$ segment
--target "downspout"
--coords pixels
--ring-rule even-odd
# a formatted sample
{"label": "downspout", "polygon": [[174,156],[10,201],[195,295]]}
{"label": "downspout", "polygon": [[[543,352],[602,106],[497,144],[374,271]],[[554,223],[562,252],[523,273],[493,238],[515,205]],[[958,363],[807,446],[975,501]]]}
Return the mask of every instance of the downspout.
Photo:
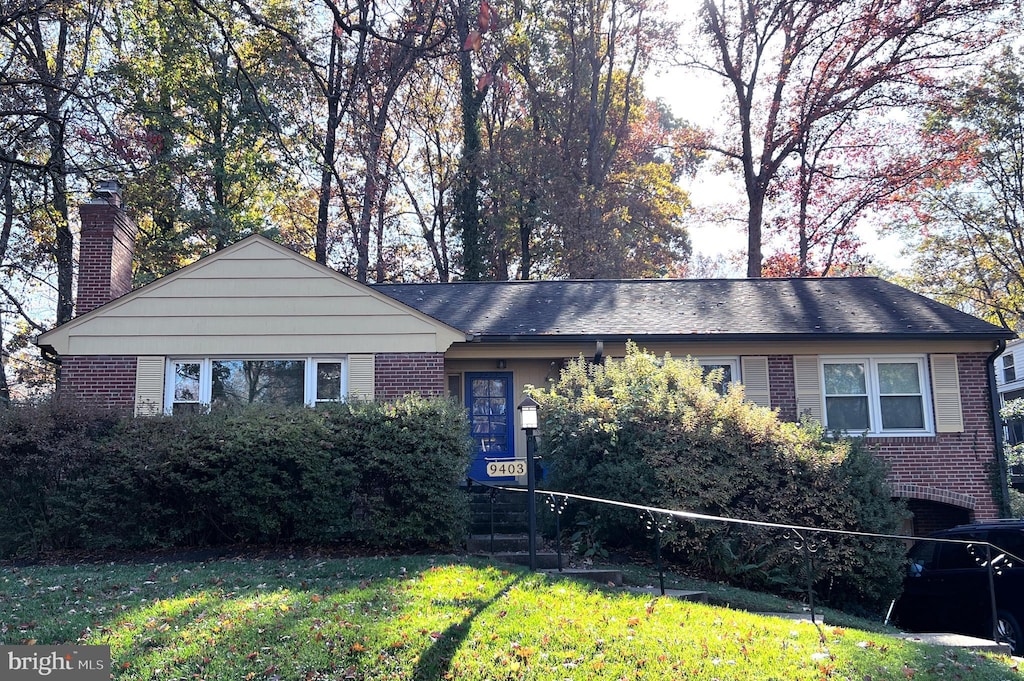
{"label": "downspout", "polygon": [[995,448],[995,459],[998,470],[998,483],[1000,487],[1001,506],[998,510],[1001,516],[1009,517],[1009,500],[1007,470],[1003,448],[1003,423],[1000,415],[1001,407],[995,371],[995,360],[1006,350],[1006,342],[1003,338],[996,341],[996,350],[986,358],[986,364],[993,417]]}

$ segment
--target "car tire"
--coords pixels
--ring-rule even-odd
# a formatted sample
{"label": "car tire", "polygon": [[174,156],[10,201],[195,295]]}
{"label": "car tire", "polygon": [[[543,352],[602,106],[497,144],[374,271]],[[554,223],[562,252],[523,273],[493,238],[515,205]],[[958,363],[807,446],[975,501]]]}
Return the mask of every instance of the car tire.
{"label": "car tire", "polygon": [[999,611],[997,614],[997,633],[999,638],[998,642],[1006,643],[1010,646],[1012,654],[1016,655],[1024,650],[1024,635],[1019,624],[1017,619],[1010,613],[1006,611]]}

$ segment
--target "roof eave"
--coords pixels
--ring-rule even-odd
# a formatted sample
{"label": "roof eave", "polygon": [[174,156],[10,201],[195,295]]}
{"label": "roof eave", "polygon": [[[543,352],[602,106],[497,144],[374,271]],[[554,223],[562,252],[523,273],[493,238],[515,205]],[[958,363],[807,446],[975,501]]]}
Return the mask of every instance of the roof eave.
{"label": "roof eave", "polygon": [[715,333],[706,334],[696,333],[664,334],[524,334],[520,335],[467,333],[468,342],[486,343],[573,343],[602,341],[609,342],[643,341],[648,342],[690,342],[707,343],[765,341],[783,342],[816,340],[889,341],[946,341],[951,340],[974,341],[999,341],[1017,337],[1012,332],[994,333],[927,333],[835,333],[819,332],[814,333],[759,334]]}

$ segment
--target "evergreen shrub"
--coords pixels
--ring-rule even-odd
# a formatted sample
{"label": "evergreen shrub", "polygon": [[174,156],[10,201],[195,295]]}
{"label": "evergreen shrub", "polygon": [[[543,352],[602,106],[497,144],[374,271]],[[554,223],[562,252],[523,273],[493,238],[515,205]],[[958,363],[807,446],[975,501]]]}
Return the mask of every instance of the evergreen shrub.
{"label": "evergreen shrub", "polygon": [[[811,527],[898,534],[905,512],[891,497],[884,464],[870,453],[861,439],[825,438],[819,426],[781,422],[774,411],[745,401],[741,385],[732,385],[723,396],[715,387],[721,383],[720,371],[706,376],[696,361],[654,356],[630,344],[625,359],[596,366],[581,358],[570,363],[553,386],[531,391],[540,404],[542,423],[539,451],[549,465],[550,488],[627,502],[715,516]],[[801,590],[806,584],[805,560],[796,535],[778,530],[711,521],[676,522],[662,542],[674,559],[710,578],[780,592]],[[805,537],[817,545],[812,558],[817,591],[836,604],[881,608],[899,591],[905,546],[893,540],[862,540],[823,534]],[[644,518],[637,512],[573,505],[606,546],[645,544]]]}
{"label": "evergreen shrub", "polygon": [[455,546],[468,532],[468,499],[457,487],[467,468],[472,446],[463,409],[447,400],[410,396],[394,403],[353,403],[306,409],[249,408],[202,415],[132,418],[61,401],[0,409],[0,513],[10,521],[0,525],[0,556],[27,555],[53,549],[132,550],[161,547],[192,547],[244,543],[326,544],[349,540],[370,546],[412,549]]}

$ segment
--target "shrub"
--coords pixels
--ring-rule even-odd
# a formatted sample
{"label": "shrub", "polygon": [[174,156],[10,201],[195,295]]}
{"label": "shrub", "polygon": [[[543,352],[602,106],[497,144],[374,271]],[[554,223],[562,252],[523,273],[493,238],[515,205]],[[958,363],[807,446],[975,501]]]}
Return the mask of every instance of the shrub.
{"label": "shrub", "polygon": [[371,546],[450,547],[466,535],[468,516],[466,497],[456,489],[468,465],[471,448],[464,411],[446,400],[410,397],[393,404],[353,403],[312,410],[255,408],[201,415],[133,419],[62,403],[22,406],[0,411],[0,513],[12,521],[0,527],[0,555],[29,554],[48,549],[134,549],[238,543],[324,543],[351,539]]}
{"label": "shrub", "polygon": [[[655,357],[631,344],[624,359],[598,367],[581,359],[571,362],[553,388],[532,392],[540,404],[543,422],[541,452],[550,465],[552,487],[587,495],[718,516],[804,526],[896,533],[903,515],[885,485],[885,468],[858,440],[825,440],[819,427],[781,422],[774,411],[744,401],[741,386],[733,386],[722,396],[716,389],[717,375],[706,376],[694,361]],[[703,521],[680,524],[664,540],[676,558],[712,577],[761,588],[798,589],[804,583],[802,555],[782,533],[746,526]],[[887,541],[872,544],[821,536],[814,559],[819,586],[836,602],[858,601],[874,608],[883,604],[898,590],[903,546]],[[639,514],[631,512],[612,513],[602,507],[594,520],[603,542],[621,545],[642,536]]]}

